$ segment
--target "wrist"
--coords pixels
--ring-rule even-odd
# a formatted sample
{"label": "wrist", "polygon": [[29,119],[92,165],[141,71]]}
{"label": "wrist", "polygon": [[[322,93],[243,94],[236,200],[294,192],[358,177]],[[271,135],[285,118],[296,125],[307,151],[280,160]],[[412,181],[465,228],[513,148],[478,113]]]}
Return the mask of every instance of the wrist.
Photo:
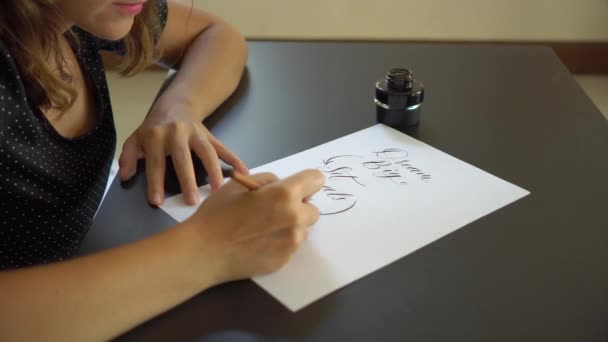
{"label": "wrist", "polygon": [[224,282],[224,280],[221,263],[222,259],[215,250],[205,238],[201,231],[206,228],[190,223],[190,220],[187,220],[179,224],[173,229],[176,231],[182,251],[186,254],[189,261],[189,267],[192,273],[199,283],[202,290],[209,288]]}
{"label": "wrist", "polygon": [[202,121],[208,114],[205,107],[202,104],[200,100],[194,100],[192,97],[184,95],[174,91],[172,92],[167,91],[158,98],[151,111],[150,116],[161,118],[170,117],[174,115],[187,115],[197,121]]}

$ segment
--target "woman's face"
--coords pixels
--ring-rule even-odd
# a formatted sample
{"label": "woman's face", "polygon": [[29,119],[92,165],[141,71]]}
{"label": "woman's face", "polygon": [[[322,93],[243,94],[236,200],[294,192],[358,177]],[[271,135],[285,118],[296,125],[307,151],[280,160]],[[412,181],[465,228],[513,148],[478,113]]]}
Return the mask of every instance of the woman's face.
{"label": "woman's face", "polygon": [[146,4],[147,0],[58,0],[57,3],[64,16],[67,23],[71,25],[75,25],[87,31],[100,38],[108,40],[119,40],[126,36],[130,31],[133,25],[134,17],[142,11],[144,7],[152,4]]}

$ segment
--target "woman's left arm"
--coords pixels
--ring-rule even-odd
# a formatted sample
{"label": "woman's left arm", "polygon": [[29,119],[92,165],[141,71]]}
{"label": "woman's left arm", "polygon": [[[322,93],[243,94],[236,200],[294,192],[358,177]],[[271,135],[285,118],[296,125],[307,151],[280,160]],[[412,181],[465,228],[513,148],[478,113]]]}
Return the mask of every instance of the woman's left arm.
{"label": "woman's left arm", "polygon": [[244,37],[234,28],[224,21],[204,11],[173,1],[168,1],[169,8],[167,24],[160,39],[159,46],[162,53],[161,64],[167,67],[179,69],[172,83],[158,99],[142,124],[125,142],[119,163],[121,168],[120,175],[123,180],[132,177],[136,170],[137,158],[145,158],[149,201],[155,205],[160,205],[164,199],[165,157],[170,154],[187,204],[196,204],[199,198],[190,151],[200,158],[208,174],[212,189],[218,189],[223,181],[219,158],[241,172],[247,172],[247,168],[241,160],[212,135],[202,124],[202,120],[212,113],[236,88],[240,80],[247,58],[247,48]]}

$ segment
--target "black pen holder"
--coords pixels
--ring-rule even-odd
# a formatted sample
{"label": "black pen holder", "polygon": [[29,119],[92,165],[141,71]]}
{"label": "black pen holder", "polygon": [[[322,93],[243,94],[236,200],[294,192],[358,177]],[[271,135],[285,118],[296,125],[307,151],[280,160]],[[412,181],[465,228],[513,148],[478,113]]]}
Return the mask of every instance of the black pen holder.
{"label": "black pen holder", "polygon": [[421,109],[424,99],[424,88],[423,84],[414,78],[412,72],[407,69],[391,69],[387,74],[385,79],[380,80],[376,83],[375,96],[375,100],[377,111],[377,121],[397,129],[404,129],[418,124],[420,120]]}

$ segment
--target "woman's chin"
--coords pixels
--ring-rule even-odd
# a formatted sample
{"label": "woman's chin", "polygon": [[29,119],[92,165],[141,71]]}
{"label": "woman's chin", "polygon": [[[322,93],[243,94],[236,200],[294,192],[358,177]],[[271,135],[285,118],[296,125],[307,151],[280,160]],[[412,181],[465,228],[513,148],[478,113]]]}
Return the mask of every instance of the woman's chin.
{"label": "woman's chin", "polygon": [[115,41],[120,40],[127,36],[131,30],[133,26],[133,20],[129,20],[128,22],[122,23],[113,23],[113,25],[108,25],[102,28],[95,28],[85,29],[97,37],[106,40],[111,41]]}

